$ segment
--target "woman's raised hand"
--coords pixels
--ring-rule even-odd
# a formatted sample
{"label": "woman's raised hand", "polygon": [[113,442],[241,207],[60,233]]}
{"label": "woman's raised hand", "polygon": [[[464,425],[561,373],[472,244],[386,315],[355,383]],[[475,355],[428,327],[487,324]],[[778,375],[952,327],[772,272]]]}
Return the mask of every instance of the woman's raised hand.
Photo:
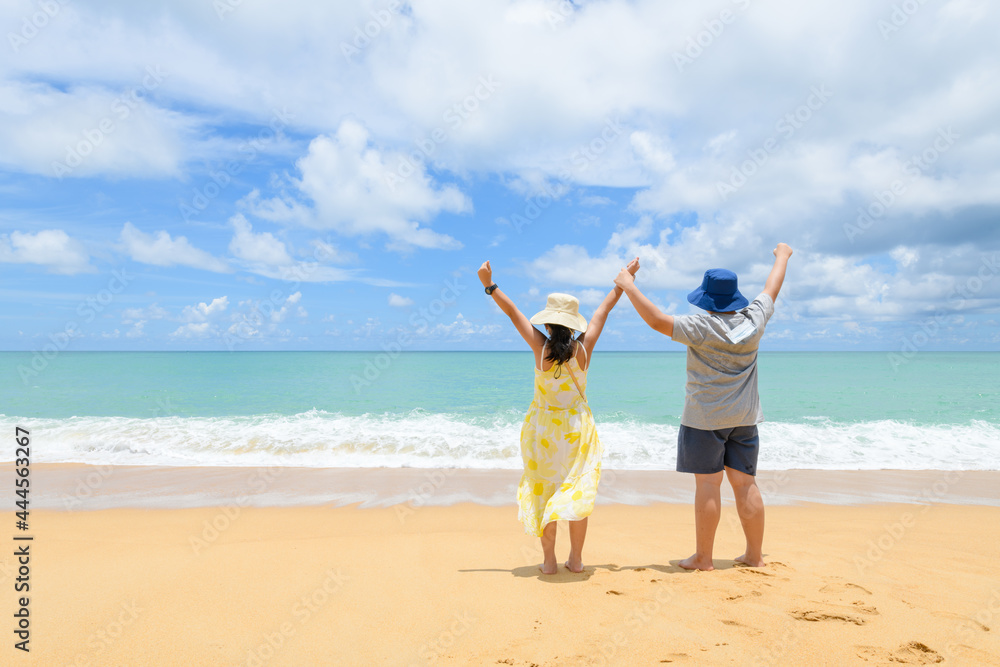
{"label": "woman's raised hand", "polygon": [[635,275],[640,267],[639,258],[637,257],[629,263],[626,268],[630,274]]}
{"label": "woman's raised hand", "polygon": [[489,260],[486,260],[478,270],[477,274],[484,287],[488,287],[493,284],[492,271]]}

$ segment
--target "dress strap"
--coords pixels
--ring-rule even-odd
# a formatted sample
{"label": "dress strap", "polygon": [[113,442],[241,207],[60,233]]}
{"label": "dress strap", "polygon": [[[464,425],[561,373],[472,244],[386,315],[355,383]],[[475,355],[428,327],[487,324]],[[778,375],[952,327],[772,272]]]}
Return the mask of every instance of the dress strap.
{"label": "dress strap", "polygon": [[545,350],[547,343],[547,339],[543,345],[541,350],[539,364],[536,368],[538,371],[542,371],[541,365],[544,364],[545,356]]}
{"label": "dress strap", "polygon": [[577,342],[578,346],[579,345],[583,352],[585,360],[586,365],[589,367],[589,362],[587,353],[584,345],[578,341]]}
{"label": "dress strap", "polygon": [[587,401],[586,396],[570,366],[567,365],[566,369],[570,374],[572,380],[578,391],[586,404]]}

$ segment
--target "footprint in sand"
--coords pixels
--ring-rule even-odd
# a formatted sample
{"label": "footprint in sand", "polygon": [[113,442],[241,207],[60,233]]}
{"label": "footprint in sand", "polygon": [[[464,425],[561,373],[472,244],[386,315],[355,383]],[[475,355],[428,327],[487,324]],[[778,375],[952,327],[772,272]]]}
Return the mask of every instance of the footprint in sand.
{"label": "footprint in sand", "polygon": [[991,628],[983,624],[972,618],[951,612],[939,611],[932,611],[931,614],[938,617],[958,620],[969,624],[984,632],[989,632]]}
{"label": "footprint in sand", "polygon": [[689,654],[683,653],[676,653],[674,654],[670,654],[665,658],[658,661],[661,663],[671,663],[680,660],[684,660],[690,658]]}
{"label": "footprint in sand", "polygon": [[863,593],[867,595],[872,595],[871,591],[859,585],[847,582],[834,582],[821,587],[820,592],[825,593],[850,593],[852,594]]}
{"label": "footprint in sand", "polygon": [[762,593],[758,591],[752,590],[745,593],[739,594],[734,594],[724,598],[728,601],[735,601],[740,600],[746,598],[752,598],[761,597]]}
{"label": "footprint in sand", "polygon": [[832,611],[808,610],[795,610],[788,612],[792,617],[799,620],[814,622],[838,621],[853,624],[860,626],[865,625],[866,621],[862,618],[854,617],[849,614]]}
{"label": "footprint in sand", "polygon": [[738,627],[748,631],[755,636],[763,634],[762,631],[734,620],[725,619],[721,619],[722,623],[728,626]]}
{"label": "footprint in sand", "polygon": [[880,663],[895,663],[920,665],[925,664],[936,664],[944,661],[944,657],[926,645],[920,642],[913,641],[900,645],[897,649],[890,651],[880,647],[864,646],[857,646],[857,656],[867,661],[876,661]]}
{"label": "footprint in sand", "polygon": [[618,596],[623,595],[623,593],[619,591],[615,590],[609,590],[605,593]]}

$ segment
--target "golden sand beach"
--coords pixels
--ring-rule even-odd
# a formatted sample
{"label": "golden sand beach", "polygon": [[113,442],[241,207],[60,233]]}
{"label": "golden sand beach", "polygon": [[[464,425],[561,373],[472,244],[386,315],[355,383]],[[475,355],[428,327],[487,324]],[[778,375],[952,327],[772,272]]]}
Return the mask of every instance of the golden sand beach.
{"label": "golden sand beach", "polygon": [[[693,550],[692,508],[686,504],[599,505],[591,518],[582,574],[540,575],[538,541],[522,534],[513,503],[498,507],[467,503],[443,506],[369,508],[318,506],[263,507],[235,505],[178,509],[48,509],[31,511],[30,654],[13,649],[16,564],[11,547],[0,558],[0,612],[8,623],[2,663],[33,665],[619,665],[706,664],[711,665],[1000,664],[1000,507],[939,503],[771,506],[767,509],[766,568],[752,569],[732,565],[744,546],[734,509],[726,506],[716,540],[716,572],[683,572],[675,563]],[[562,526],[558,551],[563,556],[569,546]],[[197,481],[199,470],[186,469],[182,474]]]}

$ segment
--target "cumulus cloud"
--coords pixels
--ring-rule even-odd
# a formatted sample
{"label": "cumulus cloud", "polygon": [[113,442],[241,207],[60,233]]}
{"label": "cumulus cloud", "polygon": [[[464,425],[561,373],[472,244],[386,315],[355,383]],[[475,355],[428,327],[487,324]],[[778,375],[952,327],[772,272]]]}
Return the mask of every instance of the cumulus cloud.
{"label": "cumulus cloud", "polygon": [[192,306],[185,306],[180,318],[184,321],[197,323],[204,322],[225,311],[229,304],[228,296],[223,296],[212,300],[211,303],[202,302]]}
{"label": "cumulus cloud", "polygon": [[229,272],[233,270],[223,261],[202,250],[195,247],[183,235],[172,238],[167,231],[161,230],[152,235],[144,233],[130,222],[126,222],[121,231],[119,240],[126,253],[135,261],[156,266],[167,267],[181,265],[216,272]]}
{"label": "cumulus cloud", "polygon": [[173,338],[205,338],[215,333],[216,329],[208,322],[200,323],[189,323],[181,326],[168,335]]}
{"label": "cumulus cloud", "polygon": [[283,242],[277,239],[270,232],[254,233],[251,225],[242,214],[236,214],[230,221],[234,229],[234,236],[229,245],[230,252],[238,258],[248,262],[274,266],[290,265],[293,261]]}
{"label": "cumulus cloud", "polygon": [[80,242],[72,238],[63,230],[53,229],[40,231],[34,234],[16,231],[0,236],[0,263],[24,263],[44,266],[51,273],[67,275],[97,271],[89,262],[89,255]]}
{"label": "cumulus cloud", "polygon": [[296,163],[301,176],[293,181],[299,192],[312,202],[312,207],[293,198],[247,199],[246,203],[253,214],[264,219],[302,224],[321,229],[330,229],[347,236],[387,235],[390,246],[401,248],[412,247],[454,249],[462,246],[454,237],[435,232],[421,223],[442,212],[463,213],[471,210],[471,201],[454,186],[436,187],[422,163],[414,164],[405,153],[381,150],[372,145],[368,130],[355,120],[344,120],[333,136],[322,135],[311,141],[307,155]]}
{"label": "cumulus cloud", "polygon": [[64,90],[45,83],[0,79],[0,101],[0,126],[0,163],[15,170],[61,178],[107,175],[120,178],[179,176],[181,165],[188,155],[187,144],[197,124],[194,117],[164,109],[149,101],[149,96],[168,76],[161,68],[149,67],[146,72],[141,69],[133,82],[118,90],[95,86],[74,86]]}
{"label": "cumulus cloud", "polygon": [[230,251],[242,264],[246,270],[262,276],[293,282],[334,282],[350,280],[362,280],[357,271],[338,267],[329,266],[323,263],[337,257],[343,259],[346,255],[327,243],[319,240],[311,241],[313,249],[311,256],[317,261],[293,259],[285,243],[269,232],[254,232],[251,224],[243,214],[236,214],[229,220],[235,232],[229,246]]}
{"label": "cumulus cloud", "polygon": [[411,298],[405,297],[391,292],[388,298],[388,305],[395,307],[407,307],[412,306],[414,302]]}

